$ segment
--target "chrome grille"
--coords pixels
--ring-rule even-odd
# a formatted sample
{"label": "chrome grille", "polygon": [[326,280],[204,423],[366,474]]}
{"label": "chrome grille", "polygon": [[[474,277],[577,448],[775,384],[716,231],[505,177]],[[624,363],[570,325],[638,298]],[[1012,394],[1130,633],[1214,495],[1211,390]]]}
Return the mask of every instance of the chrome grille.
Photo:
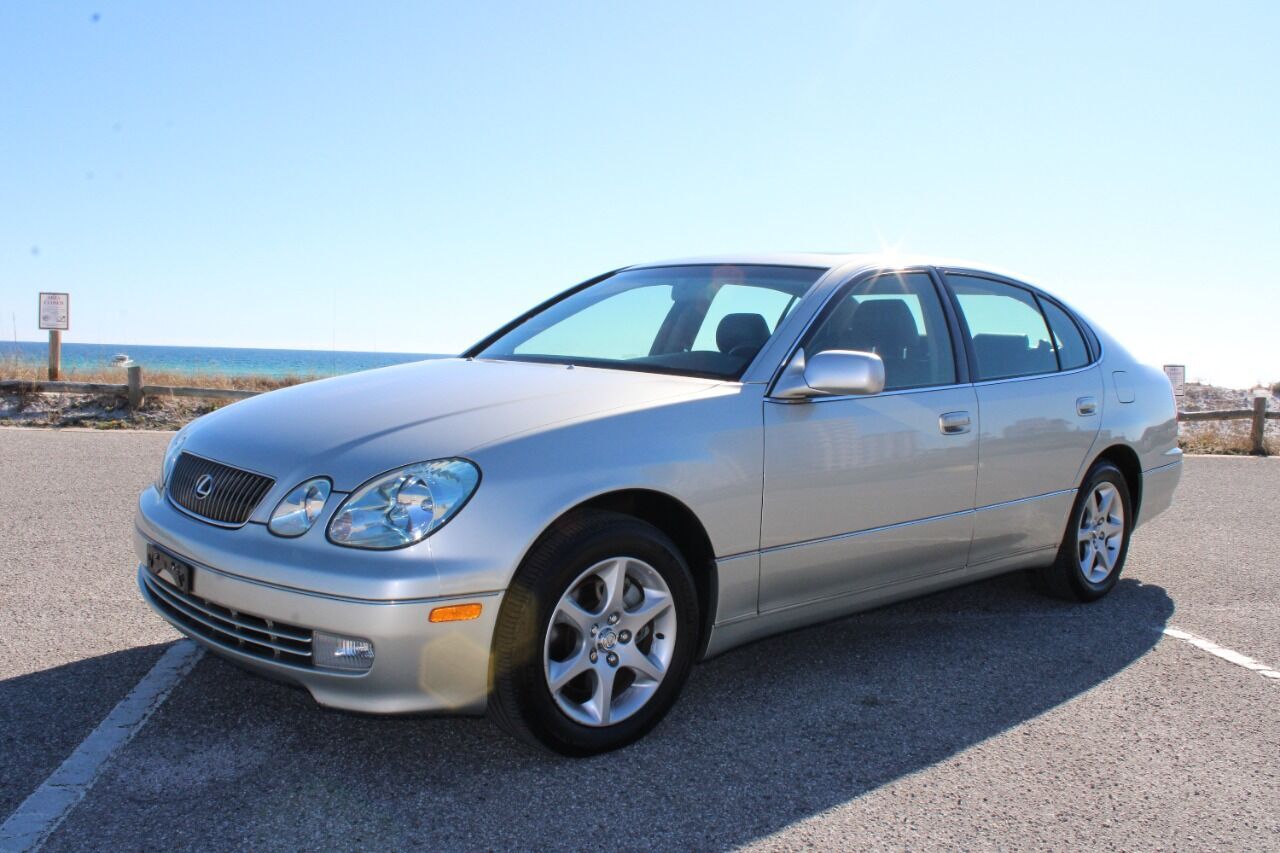
{"label": "chrome grille", "polygon": [[[172,501],[189,512],[211,522],[231,526],[243,525],[274,483],[272,478],[230,466],[184,452],[178,458],[166,488]],[[207,475],[213,490],[201,498],[198,488]]]}
{"label": "chrome grille", "polygon": [[171,620],[191,633],[202,637],[218,645],[260,658],[307,667],[312,666],[312,630],[232,610],[193,594],[183,592],[145,571],[144,580],[152,604]]}

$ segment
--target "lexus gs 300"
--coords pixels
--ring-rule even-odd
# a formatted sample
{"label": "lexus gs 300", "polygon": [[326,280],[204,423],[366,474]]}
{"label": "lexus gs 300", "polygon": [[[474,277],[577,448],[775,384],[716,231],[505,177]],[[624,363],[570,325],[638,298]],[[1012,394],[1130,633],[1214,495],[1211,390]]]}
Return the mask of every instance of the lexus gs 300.
{"label": "lexus gs 300", "polygon": [[1168,507],[1182,469],[1170,383],[1064,302],[1023,281],[966,264],[860,255],[790,254],[674,261],[626,267],[587,281],[534,308],[460,355],[313,382],[245,400],[197,420],[173,437],[156,483],[140,496],[135,537],[140,591],[153,609],[190,638],[245,667],[300,684],[324,705],[363,712],[488,712],[503,728],[530,743],[572,756],[628,745],[654,727],[674,703],[695,661],[771,634],[1005,572],[1028,570],[1047,593],[1080,602],[1096,601],[1117,585],[1134,528]]}

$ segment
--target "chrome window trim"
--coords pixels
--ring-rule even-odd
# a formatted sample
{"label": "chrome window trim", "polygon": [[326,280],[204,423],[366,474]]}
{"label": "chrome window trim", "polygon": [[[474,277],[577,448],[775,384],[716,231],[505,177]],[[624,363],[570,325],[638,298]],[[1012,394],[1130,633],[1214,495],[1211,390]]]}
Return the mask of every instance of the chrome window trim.
{"label": "chrome window trim", "polygon": [[906,388],[883,391],[873,394],[862,394],[817,396],[805,398],[783,398],[771,396],[765,396],[765,402],[790,405],[856,400],[876,399],[883,397],[932,392],[941,390],[968,387],[973,383],[953,383],[949,384]]}
{"label": "chrome window trim", "polygon": [[987,386],[1007,383],[1041,379],[1078,374],[1094,368],[1098,363],[1094,362],[1084,366],[1070,370],[1030,374],[979,381],[971,384],[976,387]]}
{"label": "chrome window trim", "polygon": [[898,389],[880,392],[876,394],[856,395],[821,396],[799,399],[792,399],[769,396],[764,397],[766,402],[791,405],[878,398],[882,397],[918,393],[923,393],[963,387],[979,387],[1064,376],[1082,373],[1095,367],[1095,363],[1065,371],[1032,374],[973,382]]}

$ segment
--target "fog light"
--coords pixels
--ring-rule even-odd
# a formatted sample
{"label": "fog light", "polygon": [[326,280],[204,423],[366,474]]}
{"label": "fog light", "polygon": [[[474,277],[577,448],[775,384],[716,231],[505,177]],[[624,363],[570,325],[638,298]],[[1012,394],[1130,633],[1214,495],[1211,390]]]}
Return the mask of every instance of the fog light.
{"label": "fog light", "polygon": [[374,659],[374,647],[371,641],[334,635],[316,631],[313,635],[312,651],[314,665],[318,667],[348,670],[366,670],[371,667]]}

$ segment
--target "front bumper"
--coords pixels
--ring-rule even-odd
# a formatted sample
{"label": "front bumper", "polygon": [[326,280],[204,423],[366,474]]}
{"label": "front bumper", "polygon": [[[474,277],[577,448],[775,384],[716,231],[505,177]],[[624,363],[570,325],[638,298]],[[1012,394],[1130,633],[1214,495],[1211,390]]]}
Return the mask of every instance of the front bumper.
{"label": "front bumper", "polygon": [[[139,562],[137,580],[142,596],[155,611],[177,629],[214,652],[252,670],[302,685],[321,705],[368,713],[432,712],[483,713],[487,703],[490,646],[502,593],[391,601],[355,599],[290,588],[240,575],[235,564],[210,565],[194,547],[177,548],[173,542],[159,542],[156,517],[140,517],[133,537]],[[376,650],[372,667],[362,673],[331,670],[246,652],[227,635],[192,620],[204,611],[180,612],[149,587],[145,563],[148,544],[159,546],[194,566],[191,593],[217,612],[232,611],[254,624],[261,620],[370,640]],[[479,619],[432,624],[428,617],[434,607],[475,601],[483,604]],[[216,531],[217,535],[233,536],[242,531]],[[147,535],[144,526],[158,534]],[[225,624],[214,617],[212,624]]]}

